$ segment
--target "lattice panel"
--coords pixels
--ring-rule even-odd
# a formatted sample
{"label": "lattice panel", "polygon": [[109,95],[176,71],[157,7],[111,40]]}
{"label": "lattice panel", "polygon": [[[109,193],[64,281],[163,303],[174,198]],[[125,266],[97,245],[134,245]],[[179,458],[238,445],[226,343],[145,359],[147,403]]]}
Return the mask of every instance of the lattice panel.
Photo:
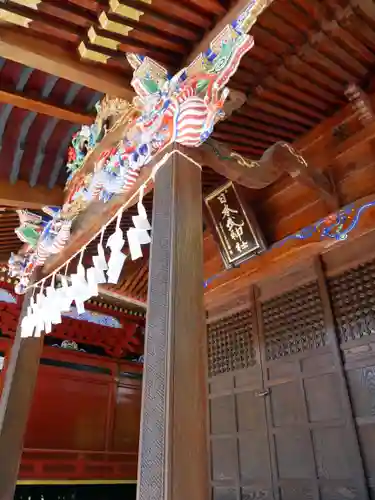
{"label": "lattice panel", "polygon": [[341,343],[371,335],[375,333],[375,287],[374,283],[375,275],[375,261],[363,264],[329,280],[328,283],[339,339]]}
{"label": "lattice panel", "polygon": [[276,297],[263,303],[262,306],[266,352],[266,359],[271,360],[321,347],[326,344],[326,337],[323,316],[323,311],[319,293],[318,284],[313,282]]}
{"label": "lattice panel", "polygon": [[253,340],[252,316],[251,311],[245,310],[219,320],[208,325],[208,368],[210,377],[223,373],[246,368],[255,365],[255,354]]}

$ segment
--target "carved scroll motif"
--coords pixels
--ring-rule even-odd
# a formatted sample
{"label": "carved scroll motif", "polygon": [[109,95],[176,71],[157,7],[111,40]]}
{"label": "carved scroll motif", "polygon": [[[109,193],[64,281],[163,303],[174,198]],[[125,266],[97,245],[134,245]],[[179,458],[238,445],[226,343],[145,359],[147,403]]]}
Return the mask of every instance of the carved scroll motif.
{"label": "carved scroll motif", "polygon": [[[307,169],[308,165],[304,158],[290,145],[284,142],[280,142],[276,143],[265,151],[259,160],[253,160],[229,149],[223,144],[210,138],[206,143],[201,146],[201,163],[208,165],[220,174],[237,183],[253,189],[262,189],[278,179],[284,171],[293,177],[297,177],[301,171]],[[235,168],[232,167],[236,164]]]}

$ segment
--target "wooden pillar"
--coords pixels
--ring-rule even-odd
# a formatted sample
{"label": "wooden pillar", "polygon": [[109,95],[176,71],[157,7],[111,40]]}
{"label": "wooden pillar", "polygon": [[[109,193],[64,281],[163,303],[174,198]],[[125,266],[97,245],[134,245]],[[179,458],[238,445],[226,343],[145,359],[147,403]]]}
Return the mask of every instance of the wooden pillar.
{"label": "wooden pillar", "polygon": [[32,292],[28,292],[24,299],[17,330],[6,371],[4,385],[0,401],[0,500],[13,500],[23,448],[23,441],[34,391],[43,343],[42,338],[21,338],[21,323],[27,309]]}
{"label": "wooden pillar", "polygon": [[153,232],[150,263],[147,325],[146,336],[138,478],[138,500],[209,500],[208,470],[206,369],[207,345],[203,298],[203,240],[201,186],[201,169],[181,153],[182,149],[174,147],[172,157],[156,172],[153,208]]}

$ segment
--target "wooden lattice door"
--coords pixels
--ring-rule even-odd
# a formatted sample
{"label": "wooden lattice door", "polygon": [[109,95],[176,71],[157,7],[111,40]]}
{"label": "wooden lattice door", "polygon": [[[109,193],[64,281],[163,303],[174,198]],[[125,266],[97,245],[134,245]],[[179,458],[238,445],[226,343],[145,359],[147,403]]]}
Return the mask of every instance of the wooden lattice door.
{"label": "wooden lattice door", "polygon": [[288,281],[294,286],[280,294],[276,290],[283,286],[283,279],[279,280],[272,285],[268,284],[258,304],[262,359],[265,387],[268,392],[266,405],[267,410],[273,471],[275,497],[284,500],[359,500],[368,498],[349,399],[334,331],[327,292],[321,270],[312,267],[301,271],[299,276],[305,280],[311,275],[311,280],[301,286],[294,287],[297,276],[286,276],[284,285],[288,289]]}
{"label": "wooden lattice door", "polygon": [[336,324],[336,329],[341,347],[349,390],[356,422],[364,465],[372,499],[375,499],[375,260],[329,278],[329,288]]}
{"label": "wooden lattice door", "polygon": [[[335,330],[330,300],[321,266],[316,263],[297,272],[260,285],[249,293],[252,303],[247,310],[211,322],[209,326],[209,364],[210,442],[213,500],[251,500],[256,499],[295,500],[365,500],[369,498],[348,389]],[[370,457],[375,457],[374,452],[366,451]],[[373,371],[375,375],[375,355]]]}
{"label": "wooden lattice door", "polygon": [[212,500],[273,500],[270,458],[268,444],[268,434],[266,422],[265,401],[261,394],[264,392],[258,344],[254,328],[254,316],[249,308],[208,324],[209,374],[210,437],[212,492]]}

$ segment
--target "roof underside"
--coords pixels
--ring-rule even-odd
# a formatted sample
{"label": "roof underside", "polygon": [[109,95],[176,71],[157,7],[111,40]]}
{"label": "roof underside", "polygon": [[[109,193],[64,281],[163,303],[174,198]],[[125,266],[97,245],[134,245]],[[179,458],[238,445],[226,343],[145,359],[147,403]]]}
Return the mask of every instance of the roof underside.
{"label": "roof underside", "polygon": [[[65,165],[67,149],[73,134],[81,125],[61,120],[4,103],[0,103],[0,179],[14,183],[20,180],[27,181],[31,186],[42,185],[52,188],[56,185],[64,186],[66,180]],[[46,103],[74,110],[83,114],[93,113],[95,103],[101,98],[102,94],[77,84],[19,64],[11,61],[0,58],[0,90],[16,94],[20,94],[24,97],[40,100]]]}
{"label": "roof underside", "polygon": [[[229,86],[247,94],[247,102],[241,109],[216,127],[214,136],[244,154],[256,158],[279,139],[294,142],[347,103],[344,92],[348,84],[353,83],[370,92],[374,91],[371,78],[375,67],[375,9],[365,0],[274,0],[252,29],[256,45],[244,58]],[[122,37],[115,51],[93,47],[109,57],[105,65],[81,60],[87,67],[103,67],[110,73],[131,77],[131,71],[123,53],[127,51],[146,53],[175,71],[203,36],[231,7],[230,2],[215,0],[187,0],[183,1],[155,0],[151,3],[129,0],[122,4],[143,9],[143,14],[137,22],[126,21],[133,28],[126,37]],[[0,132],[4,132],[0,152],[0,177],[13,182],[18,179],[51,187],[55,184],[62,185],[66,179],[63,167],[69,138],[79,125],[3,105],[0,109]],[[28,15],[31,20],[27,28],[15,28],[20,34],[24,31],[67,50],[79,60],[78,46],[82,41],[92,48],[88,40],[88,29],[92,27],[104,34],[98,17],[101,12],[108,12],[108,1],[80,0],[42,0],[35,11],[8,1],[4,8]],[[327,214],[327,209],[314,192],[297,184],[288,177],[283,177],[270,187],[257,192],[248,190],[248,195],[270,244]],[[100,93],[9,61],[1,61],[0,90],[15,91],[85,114],[90,113]],[[330,165],[342,205],[375,191],[375,177],[372,173],[373,163],[369,144],[369,157]],[[148,268],[147,257],[138,262],[130,264],[117,291],[142,299],[146,297]],[[18,244],[12,233],[16,223],[14,213],[6,212],[0,215],[0,250],[2,254],[17,248]],[[224,181],[222,177],[206,167],[203,174],[203,191],[208,192]],[[342,129],[330,132],[337,134],[337,145],[342,139]],[[152,207],[152,194],[145,199],[149,211]],[[124,228],[130,224],[127,217]],[[112,16],[111,20],[124,21]]]}

